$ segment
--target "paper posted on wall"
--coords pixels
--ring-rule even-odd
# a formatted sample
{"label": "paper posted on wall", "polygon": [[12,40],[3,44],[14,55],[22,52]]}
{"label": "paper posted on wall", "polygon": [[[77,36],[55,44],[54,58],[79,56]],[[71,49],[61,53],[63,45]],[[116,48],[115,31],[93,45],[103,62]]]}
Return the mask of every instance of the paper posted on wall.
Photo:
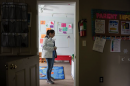
{"label": "paper posted on wall", "polygon": [[121,34],[124,34],[129,35],[130,33],[130,22],[122,21],[121,22]]}
{"label": "paper posted on wall", "polygon": [[112,39],[111,42],[110,48],[110,52],[120,52],[120,49],[121,39]]}
{"label": "paper posted on wall", "polygon": [[109,33],[118,33],[119,31],[118,32],[119,21],[117,20],[109,20]]}
{"label": "paper posted on wall", "polygon": [[95,23],[95,33],[105,33],[105,20],[97,20],[96,18]]}
{"label": "paper posted on wall", "polygon": [[103,52],[104,46],[106,41],[107,40],[99,37],[96,37],[93,48],[93,50],[100,52]]}

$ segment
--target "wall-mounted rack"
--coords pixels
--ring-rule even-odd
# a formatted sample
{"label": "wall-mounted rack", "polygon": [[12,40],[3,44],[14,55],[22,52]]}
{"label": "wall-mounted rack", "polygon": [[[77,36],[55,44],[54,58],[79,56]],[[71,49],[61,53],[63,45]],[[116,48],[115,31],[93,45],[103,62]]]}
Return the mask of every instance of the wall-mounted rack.
{"label": "wall-mounted rack", "polygon": [[1,6],[1,46],[4,47],[28,47],[28,31],[29,33],[28,26],[28,5],[25,3],[13,2],[9,2],[5,1],[7,2],[3,2]]}

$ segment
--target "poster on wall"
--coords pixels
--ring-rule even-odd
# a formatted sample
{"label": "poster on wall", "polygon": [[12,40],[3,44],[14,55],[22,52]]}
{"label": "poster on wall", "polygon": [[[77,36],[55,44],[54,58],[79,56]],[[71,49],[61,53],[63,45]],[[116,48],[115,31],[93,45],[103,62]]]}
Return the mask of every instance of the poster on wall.
{"label": "poster on wall", "polygon": [[109,33],[118,33],[118,31],[119,21],[117,20],[109,20]]}
{"label": "poster on wall", "polygon": [[63,31],[63,34],[67,34],[67,31]]}
{"label": "poster on wall", "polygon": [[106,39],[100,38],[101,37],[96,37],[93,47],[93,49],[94,51],[103,52],[104,47],[105,45]]}
{"label": "poster on wall", "polygon": [[51,28],[46,28],[46,32],[49,30],[51,30]]}
{"label": "poster on wall", "polygon": [[95,22],[95,33],[105,33],[105,20],[100,20],[96,19]]}
{"label": "poster on wall", "polygon": [[49,25],[54,25],[54,21],[49,21]]}
{"label": "poster on wall", "polygon": [[63,31],[62,28],[57,29],[60,31],[58,32],[62,32]]}
{"label": "poster on wall", "polygon": [[59,23],[58,21],[57,26],[58,24],[57,29],[58,27],[58,33],[63,34],[68,34],[73,33],[73,29],[71,28],[73,28],[71,23],[66,24],[68,23]]}
{"label": "poster on wall", "polygon": [[41,25],[45,25],[46,21],[41,20],[40,23]]}
{"label": "poster on wall", "polygon": [[69,24],[68,27],[68,29],[72,29],[72,24]]}
{"label": "poster on wall", "polygon": [[43,42],[43,38],[40,39],[40,44],[44,43]]}
{"label": "poster on wall", "polygon": [[61,23],[61,27],[66,27],[66,23]]}
{"label": "poster on wall", "polygon": [[54,30],[55,21],[54,23],[54,21],[48,21],[50,22],[46,25],[48,29],[49,28],[50,28]]}
{"label": "poster on wall", "polygon": [[122,21],[121,22],[121,34],[125,34],[130,35],[130,22]]}
{"label": "poster on wall", "polygon": [[45,38],[46,34],[41,34],[41,38]]}
{"label": "poster on wall", "polygon": [[121,43],[121,39],[112,39],[111,42],[110,48],[110,52],[121,52],[120,47]]}

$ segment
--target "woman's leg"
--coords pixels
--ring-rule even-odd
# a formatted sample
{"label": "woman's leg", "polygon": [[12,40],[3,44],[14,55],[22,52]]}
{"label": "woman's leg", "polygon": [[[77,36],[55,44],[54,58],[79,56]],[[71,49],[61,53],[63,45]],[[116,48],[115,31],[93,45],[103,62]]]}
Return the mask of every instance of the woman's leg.
{"label": "woman's leg", "polygon": [[47,80],[50,80],[51,74],[51,70],[52,62],[52,58],[46,58],[47,64]]}
{"label": "woman's leg", "polygon": [[53,51],[53,56],[51,66],[51,73],[53,68],[55,57],[54,56],[54,52]]}

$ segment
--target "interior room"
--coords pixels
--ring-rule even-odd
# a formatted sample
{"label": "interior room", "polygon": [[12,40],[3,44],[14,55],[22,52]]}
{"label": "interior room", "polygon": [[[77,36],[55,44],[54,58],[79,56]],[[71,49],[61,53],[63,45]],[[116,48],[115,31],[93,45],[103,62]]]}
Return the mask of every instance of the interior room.
{"label": "interior room", "polygon": [[[75,13],[75,5],[72,3],[60,5],[61,4],[54,5],[50,3],[51,4],[40,4],[38,7],[39,14],[38,16],[39,20],[38,24],[39,22],[39,67],[40,65],[39,70],[40,74],[39,79],[40,77],[40,86],[44,86],[43,85],[47,86],[46,80],[47,62],[45,58],[43,56],[42,58],[42,53],[44,53],[44,51],[42,51],[43,47],[43,42],[46,35],[47,30],[55,30],[55,35],[53,39],[55,41],[55,45],[57,48],[56,53],[57,51],[57,58],[55,58],[54,66],[52,72],[51,76],[56,80],[56,86],[70,86],[74,85],[74,45],[75,47],[74,38],[75,38],[74,35],[75,27],[74,23]],[[57,72],[61,72],[59,70],[62,70],[62,74],[61,74]],[[59,68],[63,68],[63,70],[61,69],[57,69]],[[68,83],[65,83],[66,82]]]}
{"label": "interior room", "polygon": [[[78,73],[74,74],[77,76],[73,78],[75,79],[74,86],[129,86],[130,84],[130,60],[129,62],[130,54],[130,40],[129,35],[127,35],[119,36],[123,30],[121,31],[121,20],[126,22],[122,26],[127,27],[128,27],[129,22],[130,8],[130,0],[68,0],[68,2],[72,2],[76,2],[76,26],[76,43],[77,49],[75,57],[76,67],[74,70]],[[39,83],[39,47],[40,49],[39,42],[39,33],[38,28],[39,24],[36,24],[40,21],[37,21],[38,17],[37,3],[42,1],[47,2],[51,2],[53,3],[58,1],[61,2],[67,2],[66,0],[17,0],[13,0],[16,3],[26,3],[28,6],[28,10],[26,11],[32,13],[31,21],[31,25],[29,25],[28,30],[29,30],[28,34],[29,44],[28,42],[28,47],[7,47],[0,46],[0,69],[1,67],[0,76],[0,85],[3,86],[40,86]],[[94,23],[95,25],[95,19],[92,18],[95,18],[103,20],[105,19],[107,21],[105,25],[107,29],[104,31],[109,32],[108,25],[109,18],[114,18],[112,19],[110,20],[119,20],[119,34],[115,33],[114,33],[113,38],[121,38],[120,45],[120,51],[116,52],[111,52],[111,39],[110,35],[104,36],[96,34],[101,38],[108,38],[105,43],[104,47],[103,52],[98,52],[93,50],[93,48],[95,41],[93,36],[95,35],[93,33],[95,30],[91,28],[95,28]],[[86,36],[82,37],[79,36],[78,23],[81,19],[87,19],[87,21]],[[2,11],[2,7],[1,6],[0,13],[1,13],[0,18],[0,23],[4,20],[2,16],[3,15]],[[4,0],[0,0],[0,5],[2,6],[4,1],[5,2],[12,2],[12,0]],[[108,11],[107,12],[109,11],[114,14],[114,16],[110,15],[110,13],[105,14],[104,12]],[[101,14],[97,16],[94,16],[95,13],[104,13],[105,15]],[[69,65],[69,61],[63,64],[65,64]],[[2,24],[0,27],[0,32],[2,29]],[[83,41],[86,45],[87,46],[83,46]],[[55,65],[61,63],[57,62],[56,61]],[[57,83],[60,83],[61,80],[58,80]],[[96,11],[92,9],[100,9]],[[1,41],[2,37],[0,34],[0,39]],[[2,40],[0,44],[4,43],[3,42]],[[115,15],[116,13],[118,16]],[[48,8],[51,9],[53,8]],[[55,16],[57,15],[52,15]],[[58,40],[60,39],[55,39]],[[65,69],[64,72],[66,71]]]}

